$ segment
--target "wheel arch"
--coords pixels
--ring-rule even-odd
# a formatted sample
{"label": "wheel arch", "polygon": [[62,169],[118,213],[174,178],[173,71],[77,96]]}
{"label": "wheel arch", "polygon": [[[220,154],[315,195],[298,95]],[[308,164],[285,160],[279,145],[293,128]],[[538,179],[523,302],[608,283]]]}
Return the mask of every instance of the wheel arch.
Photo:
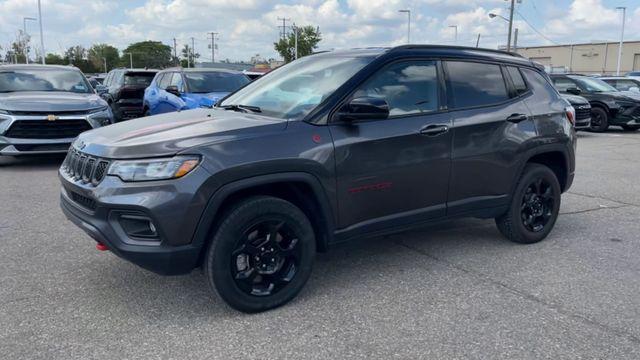
{"label": "wheel arch", "polygon": [[212,232],[223,217],[226,210],[239,200],[256,195],[266,195],[281,198],[290,202],[299,207],[307,216],[312,224],[316,238],[316,246],[319,252],[326,251],[333,238],[334,227],[333,214],[328,198],[318,179],[311,174],[303,172],[291,172],[257,176],[236,181],[223,185],[211,196],[199,221],[192,243],[202,245],[199,263],[200,265]]}

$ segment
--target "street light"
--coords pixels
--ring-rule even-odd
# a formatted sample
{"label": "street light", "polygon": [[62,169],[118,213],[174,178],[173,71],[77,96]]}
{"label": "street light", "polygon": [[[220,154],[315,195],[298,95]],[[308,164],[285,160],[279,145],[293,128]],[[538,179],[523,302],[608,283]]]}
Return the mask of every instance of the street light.
{"label": "street light", "polygon": [[625,24],[626,14],[626,7],[616,7],[616,10],[622,10],[622,22],[621,35],[619,44],[618,55],[617,66],[616,71],[616,75],[619,76],[620,72],[621,63],[622,51],[624,35]]}
{"label": "street light", "polygon": [[41,6],[41,0],[38,0],[37,5],[38,3],[38,16],[40,32],[41,52],[41,59],[43,66],[45,63],[45,57],[46,57],[44,44],[43,35],[42,17]]}
{"label": "street light", "polygon": [[403,13],[407,13],[408,18],[407,29],[407,43],[409,43],[411,42],[410,38],[411,20],[411,10],[407,9],[401,9],[403,10],[398,10],[398,12]]}
{"label": "street light", "polygon": [[458,32],[458,26],[456,25],[449,25],[449,28],[454,28],[454,44],[457,44]]}
{"label": "street light", "polygon": [[500,18],[506,21],[507,22],[509,22],[509,20],[503,16],[499,14],[491,13],[490,13],[487,15],[491,18],[499,17]]}
{"label": "street light", "polygon": [[[511,47],[511,38],[512,28],[513,20],[512,22],[513,16],[513,8],[511,8],[511,20],[499,14],[491,13],[488,14],[489,17],[493,19],[494,18],[498,17],[502,19],[508,23],[509,25],[509,29],[507,45],[507,51],[510,51]],[[513,7],[513,2],[512,5]]]}
{"label": "street light", "polygon": [[26,24],[27,20],[34,21],[38,20],[37,19],[32,17],[23,17],[23,27],[24,45],[24,49],[23,49],[27,65],[29,62],[29,54],[27,42],[28,37],[26,29]]}

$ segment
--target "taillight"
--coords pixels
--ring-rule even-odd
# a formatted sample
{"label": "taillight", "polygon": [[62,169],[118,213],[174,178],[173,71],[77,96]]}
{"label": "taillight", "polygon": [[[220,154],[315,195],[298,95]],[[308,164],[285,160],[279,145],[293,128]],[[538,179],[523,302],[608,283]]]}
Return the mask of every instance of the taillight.
{"label": "taillight", "polygon": [[571,106],[569,106],[565,108],[565,111],[567,119],[574,127],[575,125],[575,119],[576,115],[575,114],[575,109]]}

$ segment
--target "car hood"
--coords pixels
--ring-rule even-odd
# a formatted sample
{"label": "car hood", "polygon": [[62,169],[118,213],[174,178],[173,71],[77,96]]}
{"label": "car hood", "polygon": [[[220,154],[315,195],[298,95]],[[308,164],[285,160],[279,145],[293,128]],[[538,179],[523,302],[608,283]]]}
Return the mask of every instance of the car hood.
{"label": "car hood", "polygon": [[589,104],[588,100],[581,96],[574,95],[568,94],[562,94],[562,97],[568,101],[571,105],[582,105]]}
{"label": "car hood", "polygon": [[100,157],[124,159],[131,158],[144,158],[174,155],[188,149],[201,145],[242,138],[259,136],[267,132],[281,131],[286,128],[287,121],[262,116],[255,114],[243,113],[215,108],[213,109],[196,109],[140,118],[119,123],[82,133],[74,143],[74,147],[86,153]]}
{"label": "car hood", "polygon": [[11,93],[0,93],[0,109],[8,111],[33,112],[53,112],[84,111],[101,107],[106,106],[106,102],[94,93],[82,94],[67,92],[13,92]]}

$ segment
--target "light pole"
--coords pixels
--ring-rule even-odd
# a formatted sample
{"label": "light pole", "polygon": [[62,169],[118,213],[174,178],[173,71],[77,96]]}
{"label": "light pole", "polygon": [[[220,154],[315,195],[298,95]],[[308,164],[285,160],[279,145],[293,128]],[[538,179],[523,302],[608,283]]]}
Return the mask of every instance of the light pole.
{"label": "light pole", "polygon": [[292,29],[294,32],[294,41],[295,53],[294,60],[297,60],[298,58],[298,29],[294,22],[292,25]]}
{"label": "light pole", "polygon": [[38,19],[31,17],[23,17],[23,24],[24,48],[24,52],[26,64],[30,63],[29,62],[29,56],[28,45],[27,43],[28,37],[26,29],[26,24],[27,20],[29,20],[34,21]]}
{"label": "light pole", "polygon": [[449,28],[454,28],[454,44],[457,44],[458,32],[458,26],[456,25],[449,25]]}
{"label": "light pole", "polygon": [[511,14],[511,20],[506,18],[500,14],[490,13],[488,15],[491,19],[498,17],[509,23],[508,41],[507,46],[507,51],[511,51],[511,35],[512,23],[513,9],[512,7]]}
{"label": "light pole", "polygon": [[132,54],[130,51],[129,53],[125,53],[123,54],[128,54],[130,58],[130,68],[133,69],[133,63]]}
{"label": "light pole", "polygon": [[398,11],[401,13],[407,13],[408,18],[407,27],[407,43],[409,43],[411,42],[410,38],[411,28],[411,10],[409,9],[403,9]]}
{"label": "light pole", "polygon": [[626,14],[626,7],[616,7],[617,10],[622,10],[622,22],[621,35],[619,44],[618,55],[617,66],[616,71],[616,75],[619,76],[620,72],[621,63],[622,51],[624,35],[625,24]]}
{"label": "light pole", "polygon": [[45,50],[43,36],[42,15],[41,6],[41,0],[38,0],[37,5],[38,3],[38,15],[40,36],[41,48],[41,57],[42,63],[44,66],[45,62],[45,59],[46,55]]}

